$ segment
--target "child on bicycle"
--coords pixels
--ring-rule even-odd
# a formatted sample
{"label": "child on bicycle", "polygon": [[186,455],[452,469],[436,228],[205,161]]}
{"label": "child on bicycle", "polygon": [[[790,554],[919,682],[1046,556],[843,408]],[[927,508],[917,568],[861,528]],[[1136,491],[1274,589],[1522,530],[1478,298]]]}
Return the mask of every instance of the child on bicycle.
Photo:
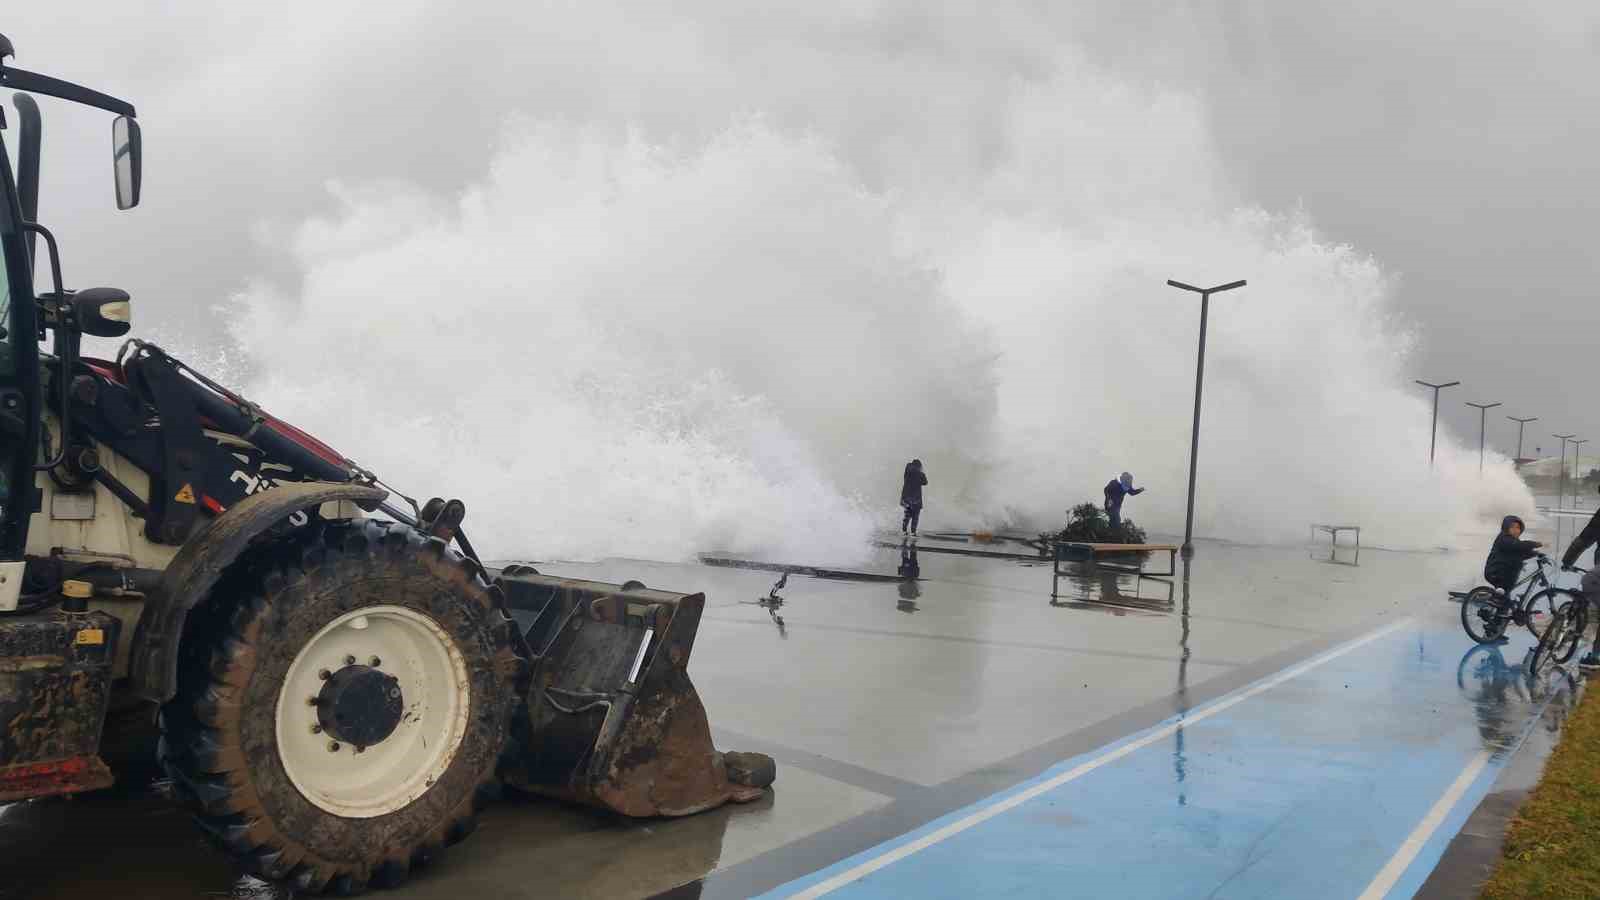
{"label": "child on bicycle", "polygon": [[1501,531],[1493,543],[1484,568],[1484,577],[1489,584],[1502,590],[1509,597],[1519,578],[1525,562],[1538,554],[1541,542],[1521,539],[1525,529],[1524,521],[1512,514],[1503,518]]}

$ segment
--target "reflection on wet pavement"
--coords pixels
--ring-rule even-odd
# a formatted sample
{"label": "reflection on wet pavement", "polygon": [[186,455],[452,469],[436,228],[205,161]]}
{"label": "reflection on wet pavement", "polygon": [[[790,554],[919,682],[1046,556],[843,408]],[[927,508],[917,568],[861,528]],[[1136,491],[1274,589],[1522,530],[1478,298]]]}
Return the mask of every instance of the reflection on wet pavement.
{"label": "reflection on wet pavement", "polygon": [[896,605],[898,611],[910,614],[919,610],[916,601],[921,595],[919,581],[921,574],[917,544],[910,542],[903,542],[900,551],[900,563],[896,573],[902,578],[898,591],[899,600]]}
{"label": "reflection on wet pavement", "polygon": [[1501,758],[1521,741],[1533,713],[1543,710],[1540,722],[1548,732],[1557,733],[1575,701],[1577,678],[1571,667],[1547,665],[1533,670],[1533,649],[1530,645],[1518,653],[1515,665],[1507,662],[1500,644],[1471,645],[1462,656],[1456,671],[1456,682],[1462,698],[1474,712],[1484,749]]}
{"label": "reflection on wet pavement", "polygon": [[1172,579],[1121,573],[1106,569],[1099,569],[1091,563],[1071,563],[1063,580],[1077,589],[1078,597],[1069,599],[1065,597],[1050,599],[1051,606],[1083,610],[1096,608],[1116,614],[1131,610],[1169,614],[1174,608],[1175,585]]}
{"label": "reflection on wet pavement", "polygon": [[752,601],[743,601],[767,610],[769,616],[777,628],[780,636],[786,638],[787,634],[784,620],[778,611],[784,606],[784,601],[779,592],[785,588],[787,584],[789,573],[785,571],[774,584],[767,595]]}
{"label": "reflection on wet pavement", "polygon": [[[882,547],[855,568],[817,559],[791,561],[842,576],[857,568],[878,581],[789,575],[779,594],[776,571],[621,561],[539,564],[549,574],[619,581],[636,578],[654,587],[706,591],[708,604],[690,670],[723,746],[740,750],[739,734],[781,763],[776,793],[761,804],[673,822],[624,822],[549,804],[513,802],[492,807],[474,838],[389,897],[645,896],[703,879],[706,897],[750,896],[837,862],[1049,769],[1208,703],[1405,615],[1431,624],[1406,638],[1410,660],[1386,659],[1390,680],[1380,702],[1348,726],[1373,729],[1393,715],[1438,721],[1452,703],[1482,746],[1502,755],[1517,744],[1542,704],[1544,727],[1557,727],[1573,687],[1562,672],[1530,680],[1521,668],[1523,646],[1474,648],[1454,624],[1445,589],[1471,586],[1480,559],[1448,554],[1400,554],[1368,549],[1358,565],[1331,566],[1302,549],[1208,545],[1172,580],[1082,568],[1062,583],[1071,594],[1050,602],[1051,565],[928,551],[940,541],[925,535],[921,543]],[[144,774],[112,792],[71,801],[0,808],[0,859],[30,863],[0,880],[0,898],[288,896],[230,871]],[[1214,809],[1219,736],[1182,723],[1156,747],[1165,807],[1177,812]],[[1129,813],[1147,831],[1177,823],[1140,807]],[[1415,747],[1428,749],[1445,731],[1422,729],[1406,736]],[[1311,716],[1305,726],[1318,735],[1333,725]],[[1264,750],[1227,744],[1243,760]]]}
{"label": "reflection on wet pavement", "polygon": [[1311,559],[1328,564],[1355,567],[1360,566],[1360,548],[1356,546],[1340,545],[1331,545],[1309,550],[1308,555]]}

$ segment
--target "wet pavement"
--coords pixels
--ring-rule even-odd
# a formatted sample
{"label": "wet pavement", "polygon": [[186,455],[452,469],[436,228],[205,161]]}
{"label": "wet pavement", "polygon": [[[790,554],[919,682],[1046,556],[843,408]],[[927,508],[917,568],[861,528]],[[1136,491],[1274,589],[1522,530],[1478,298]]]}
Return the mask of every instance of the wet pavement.
{"label": "wet pavement", "polygon": [[[595,896],[744,896],[805,891],[979,812],[989,817],[838,886],[841,892],[875,896],[1071,893],[1148,896],[1267,896],[1274,879],[1312,872],[1328,897],[1360,895],[1452,791],[1455,797],[1394,879],[1392,896],[1410,896],[1483,798],[1535,723],[1558,723],[1572,685],[1521,676],[1525,639],[1472,653],[1444,591],[1472,586],[1481,558],[1472,554],[1353,552],[1202,544],[1188,573],[1167,581],[1077,569],[1052,600],[1050,564],[931,552],[941,547],[1027,552],[1017,544],[986,547],[924,538],[918,552],[883,546],[860,571],[900,581],[863,581],[790,574],[779,610],[760,606],[779,574],[761,569],[631,562],[539,565],[547,573],[706,592],[709,601],[689,670],[706,704],[720,747],[770,752],[781,764],[773,795],[757,803],[678,821],[628,822],[546,803],[509,801],[490,809],[477,833],[392,898]],[[115,792],[0,810],[0,859],[29,861],[30,873],[0,881],[0,898],[287,896],[271,886],[240,879],[208,849],[147,774],[130,773]],[[1050,781],[1134,744],[1137,748],[1059,784]],[[1309,849],[1343,834],[1336,853]]]}

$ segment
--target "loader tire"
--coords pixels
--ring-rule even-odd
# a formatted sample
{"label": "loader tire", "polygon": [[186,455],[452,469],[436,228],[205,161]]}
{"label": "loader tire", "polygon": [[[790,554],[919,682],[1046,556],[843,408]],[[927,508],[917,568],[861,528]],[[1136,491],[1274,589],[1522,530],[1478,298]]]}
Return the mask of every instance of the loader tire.
{"label": "loader tire", "polygon": [[476,564],[409,527],[371,521],[337,526],[261,549],[230,569],[218,589],[191,614],[180,654],[178,694],[162,710],[162,761],[178,795],[191,805],[202,828],[248,872],[311,892],[359,893],[369,886],[392,886],[474,829],[477,813],[492,791],[494,771],[529,670],[519,653],[516,628]]}

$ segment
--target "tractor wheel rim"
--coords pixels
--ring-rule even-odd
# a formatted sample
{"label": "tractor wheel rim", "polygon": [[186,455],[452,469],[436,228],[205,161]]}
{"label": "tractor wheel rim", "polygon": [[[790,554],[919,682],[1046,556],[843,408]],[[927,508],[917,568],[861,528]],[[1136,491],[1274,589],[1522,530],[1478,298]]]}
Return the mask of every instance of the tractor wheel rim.
{"label": "tractor wheel rim", "polygon": [[[382,604],[351,611],[328,623],[300,649],[285,675],[276,710],[276,735],[280,760],[291,782],[307,801],[325,811],[346,818],[369,818],[398,811],[427,792],[451,765],[466,733],[471,689],[466,663],[457,645],[433,618],[410,608]],[[367,668],[391,678],[403,701],[398,723],[373,745],[362,747],[344,742],[324,726],[328,711],[318,707],[329,698],[328,687],[338,673],[369,675]]]}

